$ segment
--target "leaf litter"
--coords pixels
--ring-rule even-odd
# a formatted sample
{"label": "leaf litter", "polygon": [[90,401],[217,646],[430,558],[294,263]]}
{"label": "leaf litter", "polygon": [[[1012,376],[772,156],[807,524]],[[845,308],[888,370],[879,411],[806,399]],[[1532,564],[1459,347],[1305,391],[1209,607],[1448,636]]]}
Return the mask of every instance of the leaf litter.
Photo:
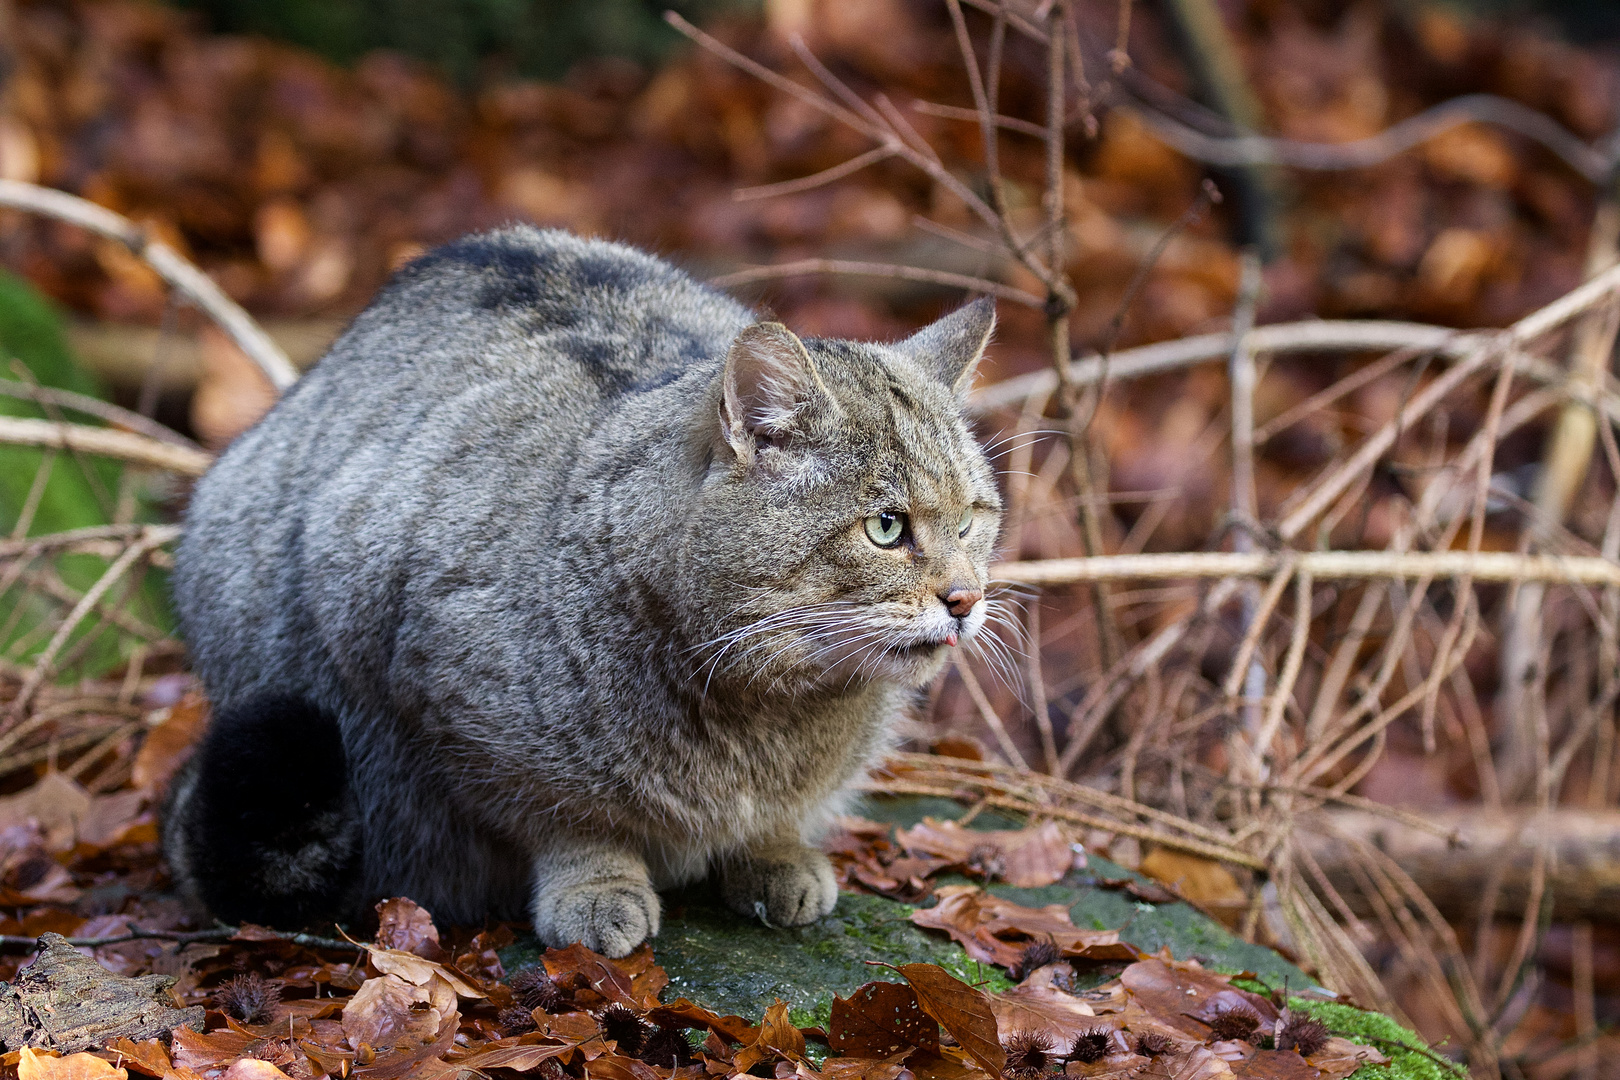
{"label": "leaf litter", "polygon": [[[1047,1075],[1215,1080],[1228,1077],[1339,1079],[1383,1057],[1371,1048],[1319,1033],[1272,1002],[1191,961],[1148,955],[1113,932],[1077,928],[1061,904],[1033,909],[991,894],[978,885],[935,885],[916,875],[938,903],[912,914],[914,924],[952,936],[976,960],[1005,969],[1017,985],[991,993],[930,964],[905,964],[832,1002],[826,1029],[796,1026],[780,1001],[756,1022],[713,1012],[685,998],[661,1000],[670,980],[649,944],[618,960],[576,945],[545,951],[539,966],[508,974],[498,951],[515,940],[512,927],[440,928],[424,908],[401,896],[377,904],[377,928],[370,942],[297,938],[249,925],[214,940],[188,940],[180,906],[153,894],[129,895],[116,916],[78,916],[75,903],[113,878],[156,883],[155,838],[141,800],[128,800],[125,822],[103,821],[96,843],[30,817],[0,830],[0,867],[12,907],[3,928],[12,935],[56,931],[83,937],[157,933],[96,947],[92,954],[112,977],[159,972],[173,978],[176,1002],[206,1007],[202,1029],[177,1028],[165,1039],[119,1040],[71,1056],[33,1049],[0,1056],[0,1067],[43,1080],[141,1076],[187,1080],[286,1080],[527,1075],[547,1080],[694,1080],[750,1074],[820,1080],[1034,1080]],[[1083,855],[1055,825],[972,835],[958,825],[928,821],[908,831],[848,820],[828,844],[844,867],[892,868],[903,860],[945,869],[1028,882],[1083,864]],[[43,804],[85,805],[92,797],[61,777],[40,796]],[[1072,975],[1086,965],[1118,975],[1077,995]]]}

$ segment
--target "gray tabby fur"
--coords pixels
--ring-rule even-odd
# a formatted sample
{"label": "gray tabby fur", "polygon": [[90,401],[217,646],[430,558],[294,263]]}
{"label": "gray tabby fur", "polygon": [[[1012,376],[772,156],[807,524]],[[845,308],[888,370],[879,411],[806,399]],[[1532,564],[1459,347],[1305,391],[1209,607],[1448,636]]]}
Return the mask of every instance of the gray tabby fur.
{"label": "gray tabby fur", "polygon": [[[237,440],[196,488],[174,574],[175,595],[193,660],[218,711],[271,694],[306,698],[339,719],[364,845],[359,894],[411,896],[443,920],[531,916],[542,939],[622,955],[659,930],[658,890],[716,871],[729,904],[779,925],[804,924],[832,910],[837,892],[827,860],[810,845],[887,742],[892,720],[948,660],[947,633],[969,641],[985,622],[986,601],[954,619],[942,598],[951,588],[983,590],[1001,508],[991,468],[962,418],[959,402],[994,324],[990,302],[977,302],[897,345],[797,338],[647,253],[556,232],[517,227],[465,239],[409,265],[260,424]],[[916,543],[885,550],[866,537],[863,519],[888,509],[909,513]],[[186,830],[171,825],[165,845],[182,880],[189,856]],[[964,540],[956,525],[968,506],[977,514]]]}

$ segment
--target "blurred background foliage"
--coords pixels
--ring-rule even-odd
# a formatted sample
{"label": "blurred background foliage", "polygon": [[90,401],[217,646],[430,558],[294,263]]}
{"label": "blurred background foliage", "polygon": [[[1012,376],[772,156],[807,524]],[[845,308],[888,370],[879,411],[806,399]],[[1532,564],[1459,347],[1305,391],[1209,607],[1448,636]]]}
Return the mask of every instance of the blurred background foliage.
{"label": "blurred background foliage", "polygon": [[[157,521],[161,514],[147,474],[106,458],[64,454],[15,446],[0,446],[0,536],[16,539],[102,525],[112,521]],[[60,312],[22,277],[0,269],[0,353],[8,380],[106,398],[106,389],[76,361],[67,343]],[[32,655],[45,641],[54,627],[52,602],[68,590],[78,594],[91,587],[107,566],[106,560],[95,555],[66,553],[26,561],[19,572],[36,580],[40,588],[22,591],[21,601],[9,600],[0,616],[0,655],[15,659]],[[122,582],[114,594],[125,598],[126,618],[138,620],[165,635],[174,629],[160,572]],[[79,640],[74,649],[77,662],[66,667],[69,674],[84,677],[98,675],[123,663],[135,641],[102,622],[105,632]],[[0,396],[0,415],[62,420],[61,413],[17,396]]]}
{"label": "blurred background foliage", "polygon": [[[201,12],[214,32],[256,33],[313,50],[339,63],[351,63],[375,48],[389,48],[437,65],[462,83],[494,70],[501,74],[552,80],[561,78],[579,60],[597,56],[617,56],[652,66],[680,39],[662,20],[663,11],[671,8],[698,22],[721,14],[759,11],[769,0],[402,0],[170,0],[180,6]],[[1620,35],[1620,5],[1611,0],[1444,0],[1443,6],[1478,16],[1543,19],[1569,37],[1583,40]]]}
{"label": "blurred background foliage", "polygon": [[500,73],[542,79],[559,79],[579,59],[607,55],[653,65],[680,37],[663,22],[662,11],[671,8],[698,22],[724,13],[759,9],[759,0],[415,0],[177,0],[183,6],[203,12],[213,31],[262,34],[316,51],[340,63],[349,63],[375,48],[389,48],[435,64],[464,83],[483,73],[492,61]]}

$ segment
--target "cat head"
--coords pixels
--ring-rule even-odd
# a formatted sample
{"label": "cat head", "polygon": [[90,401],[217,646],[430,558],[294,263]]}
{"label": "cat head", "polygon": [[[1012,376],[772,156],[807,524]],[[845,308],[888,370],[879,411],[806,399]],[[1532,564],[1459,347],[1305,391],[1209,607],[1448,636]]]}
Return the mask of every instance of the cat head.
{"label": "cat head", "polygon": [[994,304],[981,299],[893,345],[798,337],[779,323],[756,323],[734,339],[699,422],[705,433],[707,466],[690,554],[691,577],[701,582],[700,639],[695,667],[705,684],[737,683],[767,691],[800,691],[880,680],[920,686],[984,629],[993,602],[986,599],[988,567],[1000,524],[1001,506],[992,468],[965,421],[961,405],[994,326]]}

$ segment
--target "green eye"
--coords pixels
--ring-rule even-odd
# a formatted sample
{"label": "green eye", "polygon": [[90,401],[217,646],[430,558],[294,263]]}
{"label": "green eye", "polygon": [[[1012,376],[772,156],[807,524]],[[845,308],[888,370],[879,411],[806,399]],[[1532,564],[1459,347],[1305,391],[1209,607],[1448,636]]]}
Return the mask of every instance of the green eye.
{"label": "green eye", "polygon": [[974,509],[970,507],[963,511],[958,527],[958,531],[959,537],[966,537],[971,528],[974,518]]}
{"label": "green eye", "polygon": [[900,540],[905,530],[906,518],[904,514],[888,511],[866,518],[864,523],[866,533],[871,541],[878,546],[886,548],[895,546]]}

